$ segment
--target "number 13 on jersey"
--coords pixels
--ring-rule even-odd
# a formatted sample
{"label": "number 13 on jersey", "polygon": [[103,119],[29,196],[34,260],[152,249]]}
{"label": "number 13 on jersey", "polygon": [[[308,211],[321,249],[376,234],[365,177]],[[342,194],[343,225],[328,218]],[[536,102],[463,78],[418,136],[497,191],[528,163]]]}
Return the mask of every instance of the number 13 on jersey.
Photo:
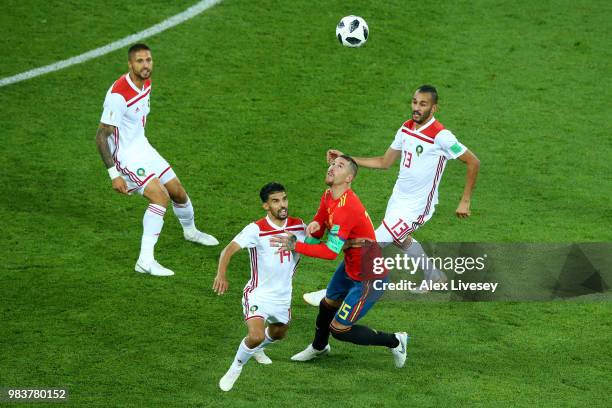
{"label": "number 13 on jersey", "polygon": [[404,157],[403,166],[407,168],[410,168],[412,159],[412,153],[408,151],[404,151]]}

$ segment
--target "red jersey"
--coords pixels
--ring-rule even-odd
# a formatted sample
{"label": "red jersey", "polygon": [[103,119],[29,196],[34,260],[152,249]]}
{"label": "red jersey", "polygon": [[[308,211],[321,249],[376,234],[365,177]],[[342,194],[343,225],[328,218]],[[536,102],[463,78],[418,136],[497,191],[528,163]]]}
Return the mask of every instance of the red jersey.
{"label": "red jersey", "polygon": [[[328,231],[327,247],[336,254],[340,252],[345,241],[349,239],[366,238],[375,241],[375,233],[373,225],[365,208],[356,194],[350,188],[337,199],[333,198],[332,192],[329,188],[322,196],[319,208],[314,218],[321,226],[320,230],[313,234],[313,238],[320,238]],[[360,281],[371,275],[371,270],[364,270],[362,255],[364,248],[349,248],[344,250],[346,271],[347,275],[354,280]],[[296,247],[296,251],[303,254],[313,256],[313,252],[308,250],[308,244],[298,243]],[[334,258],[324,257],[328,259]]]}

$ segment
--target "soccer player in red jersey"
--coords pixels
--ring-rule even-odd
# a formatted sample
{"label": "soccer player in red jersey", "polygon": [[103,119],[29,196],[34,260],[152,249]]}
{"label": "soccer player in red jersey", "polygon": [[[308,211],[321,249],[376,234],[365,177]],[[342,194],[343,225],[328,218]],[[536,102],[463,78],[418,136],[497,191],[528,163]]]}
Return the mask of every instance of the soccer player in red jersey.
{"label": "soccer player in red jersey", "polygon": [[[472,194],[479,171],[480,162],[476,155],[458,140],[455,135],[436,119],[435,115],[438,110],[438,90],[430,85],[422,85],[413,93],[411,106],[412,118],[404,122],[397,131],[393,141],[382,157],[353,157],[358,165],[366,168],[387,169],[400,158],[400,167],[398,177],[381,224],[376,230],[377,243],[394,243],[412,258],[427,260],[421,264],[426,281],[447,282],[447,276],[433,266],[423,248],[413,235],[421,227],[433,216],[438,200],[438,191],[446,165],[452,160],[458,159],[466,164],[467,174],[462,197],[456,210],[457,217],[464,218],[471,216],[470,206]],[[304,300],[315,307],[326,292],[322,290],[304,294]],[[327,153],[328,162],[343,154],[340,150],[331,149]]]}
{"label": "soccer player in red jersey", "polygon": [[[343,155],[334,159],[327,172],[325,181],[330,188],[323,194],[319,208],[313,220],[307,227],[308,239],[304,242],[298,242],[296,237],[291,235],[275,237],[270,240],[282,250],[288,250],[311,257],[333,260],[344,250],[344,260],[338,267],[328,285],[325,298],[319,304],[314,342],[305,349],[291,358],[295,361],[308,361],[330,351],[328,342],[330,334],[338,340],[361,345],[375,345],[388,347],[392,352],[397,367],[401,368],[405,364],[408,336],[405,332],[393,333],[380,332],[355,323],[366,314],[383,294],[382,283],[389,281],[386,274],[374,274],[372,266],[372,254],[380,254],[376,246],[360,246],[344,245],[349,240],[364,240],[375,241],[374,228],[365,208],[357,196],[351,189],[351,184],[357,174],[358,166],[351,157]],[[328,231],[327,243],[320,243],[325,231]]]}

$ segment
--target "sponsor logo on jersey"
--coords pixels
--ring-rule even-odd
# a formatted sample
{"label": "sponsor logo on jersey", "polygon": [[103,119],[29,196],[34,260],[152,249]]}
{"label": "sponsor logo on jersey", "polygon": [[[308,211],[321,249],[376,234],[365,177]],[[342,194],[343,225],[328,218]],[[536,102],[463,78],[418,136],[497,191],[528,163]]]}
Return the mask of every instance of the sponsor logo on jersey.
{"label": "sponsor logo on jersey", "polygon": [[422,145],[418,145],[416,148],[416,149],[417,156],[421,156],[420,155],[423,151],[423,147]]}
{"label": "sponsor logo on jersey", "polygon": [[145,174],[145,170],[144,168],[141,168],[137,169],[137,175],[140,176],[144,176]]}

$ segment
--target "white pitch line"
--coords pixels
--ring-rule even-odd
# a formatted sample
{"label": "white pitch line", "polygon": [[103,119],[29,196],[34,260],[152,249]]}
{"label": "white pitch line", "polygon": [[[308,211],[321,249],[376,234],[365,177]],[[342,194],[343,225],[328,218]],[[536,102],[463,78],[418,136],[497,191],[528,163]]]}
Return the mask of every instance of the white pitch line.
{"label": "white pitch line", "polygon": [[75,65],[106,54],[157,34],[186,21],[192,18],[222,1],[223,0],[203,0],[182,12],[144,30],[103,46],[71,58],[48,65],[27,71],[16,75],[0,79],[0,87],[29,79]]}

